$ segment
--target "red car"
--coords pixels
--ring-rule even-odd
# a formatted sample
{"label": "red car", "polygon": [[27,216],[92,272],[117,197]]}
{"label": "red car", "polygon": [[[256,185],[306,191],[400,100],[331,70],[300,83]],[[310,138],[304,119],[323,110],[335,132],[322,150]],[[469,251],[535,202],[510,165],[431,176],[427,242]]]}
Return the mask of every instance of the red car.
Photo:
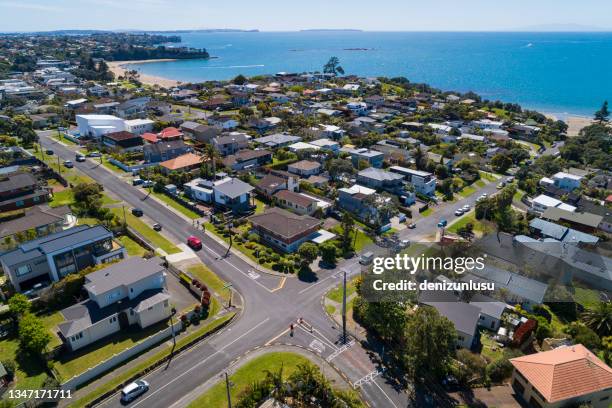
{"label": "red car", "polygon": [[194,250],[200,250],[202,247],[202,243],[200,239],[194,236],[190,236],[187,240],[187,245]]}

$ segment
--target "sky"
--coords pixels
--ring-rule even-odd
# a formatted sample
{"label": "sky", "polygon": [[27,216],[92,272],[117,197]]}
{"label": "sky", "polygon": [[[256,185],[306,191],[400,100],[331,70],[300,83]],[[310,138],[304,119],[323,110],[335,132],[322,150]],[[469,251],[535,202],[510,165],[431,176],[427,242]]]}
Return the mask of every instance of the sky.
{"label": "sky", "polygon": [[374,31],[444,31],[575,30],[612,29],[612,1],[604,0],[383,0],[228,0],[0,0],[0,31],[42,31],[64,29],[145,30],[166,30],[219,28],[258,29],[264,31],[291,31],[303,29],[360,29]]}

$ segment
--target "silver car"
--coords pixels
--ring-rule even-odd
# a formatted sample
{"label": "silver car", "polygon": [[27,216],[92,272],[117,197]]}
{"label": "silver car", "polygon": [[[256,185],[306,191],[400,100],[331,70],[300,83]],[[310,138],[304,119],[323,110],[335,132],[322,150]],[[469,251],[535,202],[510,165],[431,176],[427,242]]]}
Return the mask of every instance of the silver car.
{"label": "silver car", "polygon": [[149,383],[143,380],[136,380],[123,388],[121,392],[121,401],[126,402],[130,402],[141,395],[145,393],[149,388]]}

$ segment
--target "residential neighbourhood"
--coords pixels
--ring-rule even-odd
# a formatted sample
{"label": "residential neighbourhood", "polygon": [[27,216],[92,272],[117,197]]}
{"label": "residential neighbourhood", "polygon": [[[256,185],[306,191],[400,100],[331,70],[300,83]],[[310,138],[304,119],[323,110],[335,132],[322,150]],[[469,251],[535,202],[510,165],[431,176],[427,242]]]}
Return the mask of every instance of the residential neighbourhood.
{"label": "residential neighbourhood", "polygon": [[[58,401],[59,406],[117,406],[125,388],[145,377],[152,383],[141,399],[154,407],[195,404],[216,382],[241,357],[261,348],[300,349],[317,357],[318,366],[357,399],[354,406],[456,406],[609,407],[612,396],[612,247],[612,156],[607,115],[569,137],[567,124],[515,104],[487,100],[475,93],[442,91],[398,77],[362,77],[341,72],[333,56],[323,72],[280,73],[168,86],[150,85],[136,69],[112,74],[113,50],[122,40],[153,53],[167,49],[157,44],[181,41],[171,36],[134,33],[53,37],[41,41],[0,36],[0,57],[14,66],[0,79],[0,367],[12,370],[0,387],[0,397],[10,390],[51,387],[75,392],[75,405]],[[437,265],[407,275],[415,281],[468,288],[449,291],[442,300],[421,289],[401,301],[371,301],[366,290],[377,258],[395,259],[405,255],[414,259],[483,257],[483,267],[450,272]],[[167,47],[181,58],[198,59],[205,50]],[[64,55],[50,58],[58,42],[70,46]],[[480,397],[504,400],[506,405],[477,401]],[[176,390],[158,391],[176,380]],[[30,64],[19,63],[21,52]]]}

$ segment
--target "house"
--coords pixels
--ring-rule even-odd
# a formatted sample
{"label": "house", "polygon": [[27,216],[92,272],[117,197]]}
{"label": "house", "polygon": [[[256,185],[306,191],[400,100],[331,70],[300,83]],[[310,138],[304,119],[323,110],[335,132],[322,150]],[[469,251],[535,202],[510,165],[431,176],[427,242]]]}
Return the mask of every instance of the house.
{"label": "house", "polygon": [[91,137],[98,140],[104,134],[126,130],[125,121],[122,119],[112,115],[90,114],[85,114],[81,115],[76,115],[76,120],[79,133],[82,137]]}
{"label": "house", "polygon": [[119,102],[114,101],[112,102],[108,102],[96,104],[93,105],[94,111],[98,114],[102,114],[109,115],[114,112],[115,108],[121,103]]}
{"label": "house", "polygon": [[595,408],[609,408],[612,397],[612,369],[603,362],[582,344],[570,345],[551,350],[509,359],[514,368],[511,380],[512,387],[521,400],[534,407],[551,408],[577,406],[585,404]]}
{"label": "house", "polygon": [[276,149],[277,148],[289,146],[291,144],[301,141],[302,137],[285,134],[278,133],[271,135],[262,137],[254,140],[255,142],[268,148]]}
{"label": "house", "polygon": [[157,134],[159,140],[165,141],[180,140],[183,138],[183,133],[178,129],[174,127],[167,127],[163,129]]}
{"label": "house", "polygon": [[30,119],[32,123],[33,128],[37,129],[41,129],[49,126],[53,124],[58,123],[59,119],[59,115],[54,113],[42,113],[35,115],[30,115]]}
{"label": "house", "polygon": [[296,174],[302,177],[308,177],[312,175],[316,175],[320,173],[323,166],[318,162],[306,160],[302,160],[295,163],[289,164],[286,170],[291,173]]}
{"label": "house", "polygon": [[[545,218],[549,218],[543,215],[543,218],[535,218],[530,221],[529,227],[532,234],[541,239],[553,239],[562,242],[576,243],[595,244],[599,241],[598,237],[551,222],[544,219]],[[544,214],[549,213],[554,210],[563,211],[555,208],[549,208]],[[598,222],[596,219],[595,224],[595,228],[597,228]],[[576,214],[571,212],[565,212],[569,214]]]}
{"label": "house", "polygon": [[20,235],[32,230],[35,237],[41,237],[61,230],[68,225],[69,217],[72,212],[68,206],[63,206],[51,208],[46,205],[38,205],[25,210],[22,216],[5,221],[0,224],[0,253],[12,249],[23,239]]}
{"label": "house", "polygon": [[301,215],[312,215],[317,209],[317,200],[311,198],[299,193],[286,190],[281,190],[273,195],[279,206]]}
{"label": "house", "polygon": [[320,139],[309,142],[310,144],[318,147],[323,150],[327,150],[332,152],[335,154],[339,153],[340,149],[340,145],[339,143],[326,138],[322,139]]}
{"label": "house", "polygon": [[108,336],[134,325],[143,329],[170,317],[172,310],[170,303],[170,296],[166,290],[165,269],[161,258],[155,257],[148,259],[133,257],[87,275],[83,286],[89,298],[61,311],[64,321],[58,324],[59,334],[67,348],[72,351],[80,349]]}
{"label": "house", "polygon": [[581,182],[584,177],[564,172],[559,172],[551,176],[555,187],[568,191],[572,191],[580,186]]}
{"label": "house", "polygon": [[316,236],[321,224],[321,220],[305,215],[298,215],[277,207],[267,209],[264,213],[254,215],[249,218],[254,232],[258,234],[261,240],[285,252],[290,253],[295,252],[301,244],[311,239]]}
{"label": "house", "polygon": [[236,214],[240,214],[248,212],[253,208],[251,201],[251,191],[255,189],[250,185],[238,179],[228,177],[213,185],[213,195],[214,205],[219,206]]}
{"label": "house", "polygon": [[505,303],[480,293],[476,293],[471,298],[469,304],[476,306],[480,309],[478,324],[479,326],[497,333],[497,332],[501,325],[503,315],[508,305]]}
{"label": "house", "polygon": [[175,100],[183,100],[196,97],[198,96],[198,92],[196,91],[191,90],[187,89],[179,89],[181,90],[176,90],[171,93],[169,96]]}
{"label": "house", "polygon": [[435,195],[436,179],[432,173],[398,166],[393,166],[388,169],[393,173],[401,174],[405,180],[413,185],[417,193],[422,194],[429,197],[433,197]]}
{"label": "house", "polygon": [[222,116],[219,115],[208,118],[209,124],[224,130],[230,130],[235,128],[239,126],[239,122],[235,119],[229,116]]}
{"label": "house", "polygon": [[272,163],[272,152],[265,150],[240,150],[235,154],[227,156],[223,160],[224,165],[236,171],[253,168],[256,168],[268,163]]}
{"label": "house", "polygon": [[101,141],[104,145],[124,151],[138,151],[142,150],[143,142],[143,138],[139,135],[126,131],[121,131],[119,132],[114,132],[106,134],[101,137]]}
{"label": "house", "polygon": [[146,116],[147,105],[151,99],[150,97],[141,97],[126,101],[120,104],[115,107],[115,113],[120,117],[124,119],[141,118],[145,118]]}
{"label": "house", "polygon": [[212,139],[216,137],[219,133],[219,129],[212,126],[205,125],[190,121],[184,121],[180,126],[180,130],[187,136],[194,140],[204,143],[210,143]]}
{"label": "house", "polygon": [[[381,204],[383,199],[376,192],[376,190],[356,184],[349,188],[342,188],[338,189],[338,199],[337,203],[339,207],[349,212],[362,221],[369,222],[379,216],[377,207]],[[386,220],[383,220],[383,225]]]}
{"label": "house", "polygon": [[361,161],[366,162],[369,166],[377,168],[381,168],[383,164],[384,160],[384,153],[364,148],[358,149],[348,149],[347,151],[351,157],[352,163],[355,168],[359,168]]}
{"label": "house", "polygon": [[384,104],[385,100],[384,96],[378,95],[373,95],[364,98],[364,101],[367,105],[369,110],[370,109],[374,108],[375,109],[380,107]]}
{"label": "house", "polygon": [[143,148],[144,159],[146,163],[156,163],[166,161],[187,153],[191,152],[192,148],[184,143],[182,140],[173,140],[175,141],[162,142],[151,144],[146,144]]}
{"label": "house", "polygon": [[457,335],[456,342],[456,348],[461,348],[472,349],[479,343],[478,329],[478,325],[480,314],[480,308],[474,305],[458,301],[426,301],[419,301],[423,304],[434,308],[438,311],[440,315],[445,317],[453,323]]}
{"label": "house", "polygon": [[248,139],[246,134],[240,133],[236,133],[223,136],[216,137],[212,139],[212,143],[214,147],[222,156],[226,156],[235,154],[239,151],[248,147]]}
{"label": "house", "polygon": [[65,276],[91,266],[126,257],[125,249],[113,239],[113,234],[103,226],[80,225],[20,244],[14,249],[0,256],[0,264],[16,290],[21,292],[30,289],[35,285],[41,283],[57,282]]}
{"label": "house", "polygon": [[159,164],[164,174],[168,174],[174,171],[189,171],[200,168],[203,161],[202,157],[193,153],[189,152],[171,159],[164,161]]}
{"label": "house", "polygon": [[256,188],[257,192],[269,199],[277,192],[283,190],[296,191],[299,186],[297,177],[294,176],[288,173],[286,175],[279,172],[274,172],[275,174],[270,173],[266,175],[257,183]]}
{"label": "house", "polygon": [[0,175],[0,212],[10,211],[27,208],[47,202],[49,197],[49,191],[45,188],[39,187],[37,178],[30,173],[19,172],[15,172],[7,175]]}
{"label": "house", "polygon": [[559,200],[549,196],[542,194],[532,199],[531,209],[538,213],[543,213],[549,208],[558,208],[572,212],[576,210],[576,207],[566,204]]}
{"label": "house", "polygon": [[133,119],[131,120],[126,120],[125,123],[126,130],[137,135],[141,135],[148,132],[152,132],[154,127],[155,122],[149,119]]}
{"label": "house", "polygon": [[310,151],[312,152],[320,150],[320,147],[317,146],[309,143],[301,142],[297,142],[288,146],[288,150],[294,153]]}
{"label": "house", "polygon": [[368,105],[364,102],[349,102],[346,106],[347,109],[353,114],[359,116],[367,114],[368,110]]}

